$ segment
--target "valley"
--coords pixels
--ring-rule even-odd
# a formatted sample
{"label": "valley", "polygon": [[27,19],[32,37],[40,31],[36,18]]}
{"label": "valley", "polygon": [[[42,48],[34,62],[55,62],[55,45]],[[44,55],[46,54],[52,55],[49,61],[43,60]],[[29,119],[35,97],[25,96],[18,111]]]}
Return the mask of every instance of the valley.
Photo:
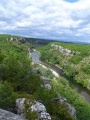
{"label": "valley", "polygon": [[[82,66],[84,63],[83,68],[90,66],[89,65],[89,53],[90,47],[87,45],[79,45],[79,47],[75,44],[70,45],[69,43],[62,43],[58,42],[50,41],[44,44],[43,40],[43,45],[36,40],[38,42],[36,42],[32,39],[33,43],[28,40],[21,38],[18,36],[4,35],[0,35],[0,99],[0,106],[1,112],[5,113],[6,116],[6,110],[11,112],[7,112],[8,114],[15,113],[11,115],[13,115],[18,114],[21,119],[22,114],[23,116],[22,120],[24,119],[31,120],[40,119],[45,120],[43,119],[50,120],[89,120],[90,118],[90,94],[88,82],[89,81],[88,76],[89,78],[89,69],[83,69],[83,71],[82,70]],[[85,72],[85,77],[84,75],[85,81],[84,79],[82,80],[85,82],[79,81],[81,77],[83,77],[83,76]],[[54,44],[59,44],[64,48],[56,46],[53,48]],[[84,50],[81,48],[85,48],[85,53],[81,50]],[[58,51],[58,48],[63,51]],[[84,65],[86,60],[88,62],[85,64]],[[72,53],[70,53],[70,50],[72,50]],[[80,75],[83,72],[82,76]],[[66,49],[68,48],[69,50]],[[76,49],[77,51],[74,50]]]}

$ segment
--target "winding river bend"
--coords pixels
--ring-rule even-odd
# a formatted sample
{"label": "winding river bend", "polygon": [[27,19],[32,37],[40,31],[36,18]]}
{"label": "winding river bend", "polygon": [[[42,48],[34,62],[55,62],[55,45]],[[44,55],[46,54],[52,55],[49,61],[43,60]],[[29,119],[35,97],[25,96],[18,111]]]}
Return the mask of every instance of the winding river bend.
{"label": "winding river bend", "polygon": [[85,88],[84,88],[72,80],[71,80],[64,74],[63,70],[56,66],[46,62],[41,62],[40,59],[39,53],[35,51],[33,51],[31,52],[32,62],[37,63],[39,63],[53,70],[58,74],[61,76],[65,77],[67,81],[68,80],[69,81],[69,85],[74,89],[82,96],[84,100],[90,104],[90,91]]}

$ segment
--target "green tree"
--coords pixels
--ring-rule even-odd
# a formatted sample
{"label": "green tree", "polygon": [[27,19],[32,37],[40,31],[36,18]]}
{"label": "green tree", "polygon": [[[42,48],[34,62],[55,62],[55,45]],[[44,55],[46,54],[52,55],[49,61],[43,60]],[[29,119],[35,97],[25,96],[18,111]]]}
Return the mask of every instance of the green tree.
{"label": "green tree", "polygon": [[16,99],[15,94],[12,87],[9,85],[10,84],[6,82],[3,84],[2,85],[0,88],[0,108],[6,109],[9,110],[10,108],[14,108],[15,106],[15,101]]}

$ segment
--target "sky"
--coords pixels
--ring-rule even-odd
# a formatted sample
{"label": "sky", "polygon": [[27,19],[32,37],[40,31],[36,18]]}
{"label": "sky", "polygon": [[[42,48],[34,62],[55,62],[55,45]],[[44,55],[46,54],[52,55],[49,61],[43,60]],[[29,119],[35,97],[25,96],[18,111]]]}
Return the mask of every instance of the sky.
{"label": "sky", "polygon": [[90,43],[90,0],[0,0],[0,34],[7,34],[20,35],[25,37],[42,38],[47,39],[51,39],[67,41],[72,41],[85,42]]}

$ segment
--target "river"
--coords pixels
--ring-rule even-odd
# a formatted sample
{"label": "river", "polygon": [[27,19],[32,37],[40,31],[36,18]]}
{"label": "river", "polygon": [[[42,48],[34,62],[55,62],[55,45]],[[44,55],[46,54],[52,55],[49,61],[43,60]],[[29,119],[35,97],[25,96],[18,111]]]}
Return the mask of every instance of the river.
{"label": "river", "polygon": [[88,102],[90,105],[90,91],[82,86],[81,86],[74,81],[75,80],[70,80],[70,78],[69,78],[64,74],[63,70],[56,66],[46,62],[41,62],[40,59],[39,53],[35,51],[33,51],[32,53],[31,51],[32,62],[37,63],[39,63],[53,70],[58,74],[61,76],[65,77],[67,81],[68,80],[69,81],[69,85],[74,89],[82,96],[84,100]]}

